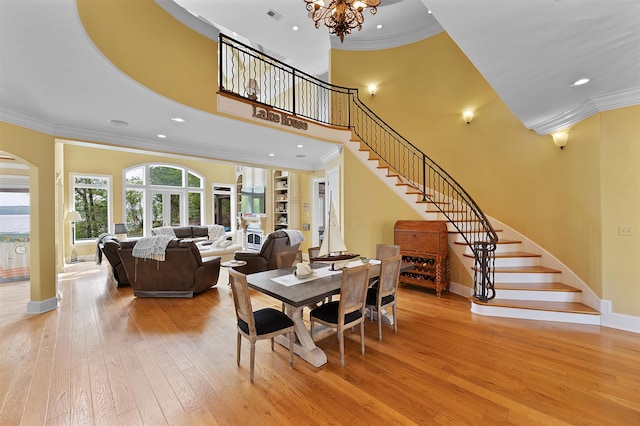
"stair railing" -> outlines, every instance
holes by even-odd
[[[221,93],[249,100],[274,109],[323,124],[351,129],[391,172],[397,173],[401,180],[417,190],[422,203],[430,204],[441,212],[460,234],[474,255],[474,297],[482,301],[487,301],[495,297],[494,283],[495,253],[498,236],[489,221],[474,200],[451,176],[425,154],[390,127],[359,99],[357,89],[343,87],[330,84],[294,68],[266,54],[221,34],[219,44],[219,88]]]

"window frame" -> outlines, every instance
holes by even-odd
[[[106,232],[110,232],[113,227],[113,192],[112,188],[113,182],[112,175],[108,175],[89,173],[72,172],[69,174],[70,186],[70,192],[69,211],[76,211],[76,202],[75,200],[76,188],[86,188],[105,189],[107,193],[107,227]],[[96,243],[98,236],[87,238],[78,238],[77,233],[77,227],[72,227],[73,237],[76,245],[86,243]],[[76,178],[99,179],[105,179],[108,183],[99,185],[87,184],[76,184]]]
[[[122,170],[122,214],[123,220],[126,224],[126,213],[127,203],[126,194],[127,190],[138,190],[143,192],[143,236],[150,236],[152,227],[152,193],[180,193],[181,202],[180,211],[180,222],[181,226],[189,226],[189,193],[200,193],[200,224],[206,224],[206,180],[205,176],[197,171],[186,166],[164,162],[150,162],[148,163],[136,164]],[[160,185],[150,183],[151,172],[149,171],[154,167],[165,167],[182,170],[182,186]],[[143,168],[142,184],[129,183],[126,178],[127,173],[138,168]],[[200,179],[200,187],[189,186],[189,176],[192,175]]]

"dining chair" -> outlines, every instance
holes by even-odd
[[[340,293],[340,300],[323,304],[310,312],[310,317],[311,335],[313,336],[315,322],[319,323],[336,330],[338,336],[340,349],[340,365],[344,368],[344,331],[357,325],[360,324],[361,353],[364,354],[365,350],[364,339],[364,308],[370,269],[370,264],[364,264],[362,265],[343,269]]]
[[[264,308],[253,312],[246,275],[229,268],[229,273],[237,320],[237,364],[240,365],[242,336],[249,340],[251,346],[250,353],[250,381],[254,382],[255,344],[256,340],[271,339],[271,349],[274,350],[274,337],[283,334],[288,334],[289,339],[290,365],[293,366],[294,344],[294,323],[287,315],[273,308]]]
[[[317,257],[319,254],[320,250],[320,246],[316,246],[318,247],[310,247],[307,249],[309,258],[309,262],[312,262],[311,259]]]
[[[276,253],[277,268],[280,269],[286,268],[290,268],[303,261],[302,258],[302,250],[292,250],[290,251],[283,251]]]
[[[401,247],[399,245],[385,244],[376,244],[376,259],[383,259],[383,258],[396,256],[400,254]]]
[[[276,260],[278,269],[285,269],[294,267],[298,263],[302,263],[302,250],[292,250],[290,251],[283,251],[276,253]],[[282,302],[282,312],[285,312],[285,304],[286,303]]]
[[[376,259],[381,260],[385,258],[400,255],[401,248],[400,245],[384,244],[376,244]],[[379,278],[372,278],[370,281],[369,287],[377,287],[379,282]]]
[[[375,312],[378,325],[378,339],[382,342],[382,325],[381,314],[385,308],[391,307],[392,311],[394,330],[397,334],[396,296],[399,279],[402,256],[399,255],[391,257],[383,258],[380,265],[380,281],[376,287],[372,287],[367,290],[366,305],[370,312],[371,321],[373,321],[374,313]]]

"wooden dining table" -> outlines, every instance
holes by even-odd
[[[248,286],[285,303],[285,312],[294,321],[296,341],[294,345],[294,352],[303,359],[316,367],[320,367],[328,362],[325,352],[316,345],[310,332],[303,320],[303,311],[306,306],[312,306],[329,297],[340,293],[342,277],[341,270],[330,275],[326,275],[327,264],[317,263],[310,264],[318,272],[307,281],[296,283],[296,279],[292,276],[293,268],[271,270],[247,275]],[[371,261],[370,278],[378,277],[380,273],[380,262]],[[276,337],[276,341],[284,346],[289,347],[288,339],[283,335]],[[346,267],[362,264],[358,259],[349,263]],[[316,336],[324,334],[321,330]],[[278,280],[287,283],[281,285]]]

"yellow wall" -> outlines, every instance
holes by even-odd
[[[562,152],[553,144],[550,136],[539,136],[522,125],[448,36],[443,33],[423,41],[399,48],[377,51],[331,51],[331,79],[334,84],[360,88],[360,98],[398,132],[424,151],[449,173],[469,192],[486,214],[503,222],[541,245],[573,270],[601,297],[611,298],[615,312],[640,315],[640,300],[637,296],[637,274],[626,270],[623,277],[611,275],[612,259],[626,258],[630,254],[622,249],[604,250],[603,239],[608,237],[602,209],[613,195],[604,194],[623,182],[602,174],[601,169],[617,169],[620,164],[604,164],[605,154],[625,156],[638,151],[631,149],[632,139],[637,143],[640,130],[637,107],[598,114],[572,127],[567,147]],[[370,175],[366,169],[357,167],[345,154],[345,198],[352,208],[345,208],[346,239],[349,247],[356,247],[360,238],[369,234],[349,225],[363,220],[361,186],[363,181],[369,183]],[[366,210],[366,222],[372,225],[385,224],[386,230],[395,219],[411,219],[396,203],[377,202],[381,192],[375,191],[375,205]],[[638,217],[637,203],[618,196],[622,218],[629,222]],[[636,184],[640,175],[634,162],[638,155],[625,160],[625,175],[631,175]],[[469,108],[476,110],[475,119],[468,125],[461,119],[461,112]],[[365,89],[369,83],[377,83],[378,91],[372,98]],[[634,236],[626,241],[636,247],[632,254],[637,255],[637,240]],[[610,139],[616,139],[618,151],[612,152]],[[608,265],[607,271],[603,271],[603,263]],[[635,120],[626,117],[635,114]],[[384,233],[382,239],[390,238]]]
[[[66,144],[64,150],[65,178],[65,202],[67,206],[71,205],[70,173],[86,173],[112,176],[112,223],[124,223],[122,199],[122,170],[135,165],[150,163],[160,163],[187,167],[204,176],[205,180],[205,219],[207,224],[213,224],[212,201],[212,183],[220,183],[235,184],[235,169],[233,165],[225,164],[207,160],[190,159],[149,154],[126,152],[101,148],[97,145],[93,147]],[[79,256],[95,253],[95,243],[80,243],[76,245],[76,250]],[[68,240],[65,249],[65,255],[68,256],[70,249],[70,244]],[[69,235],[67,231],[64,235]]]
[[[601,113],[601,161],[602,225],[603,297],[614,301],[614,311],[633,315],[639,315],[640,295],[640,270],[637,263],[640,258],[640,174],[639,170],[640,158],[640,105],[627,108]],[[619,226],[633,227],[634,236],[619,236]]]
[[[80,18],[89,36],[98,49],[117,67],[129,76],[157,93],[194,108],[209,112],[215,112],[218,73],[217,66],[217,43],[188,28],[167,13],[152,0],[111,0],[107,1],[77,0],[76,2]]]
[[[55,142],[52,136],[0,121],[0,150],[7,152],[25,164],[29,166],[30,204],[30,270],[31,302],[39,302],[56,297],[56,239],[55,232],[56,228],[55,213],[56,209],[55,200],[55,176],[54,159]]]

